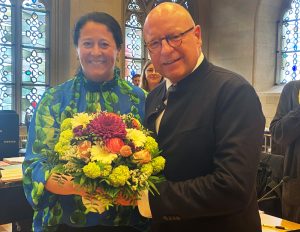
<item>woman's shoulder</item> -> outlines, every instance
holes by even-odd
[[[128,92],[132,94],[136,95],[140,97],[145,97],[147,92],[146,92],[142,89],[141,88],[134,85],[130,82],[124,79],[119,78],[118,84],[121,90],[121,92],[124,91]]]

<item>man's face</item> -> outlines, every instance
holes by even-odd
[[[175,83],[181,80],[192,72],[196,64],[201,51],[201,37],[200,26],[195,26],[192,30],[188,32],[181,37],[182,41],[179,47],[171,47],[164,38],[161,42],[161,48],[154,51],[150,51],[150,56],[153,64],[156,70],[163,76],[167,78],[172,82]],[[152,17],[145,23],[144,30],[144,36],[146,43],[169,36],[175,36],[193,27],[192,23],[188,23],[187,21],[176,19],[176,14],[174,18],[170,19],[167,17]]]
[[[137,76],[132,79],[132,83],[136,86],[139,86],[140,82],[140,78],[141,77]]]

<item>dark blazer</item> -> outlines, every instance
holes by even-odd
[[[292,81],[286,84],[283,89],[281,94],[276,113],[270,125],[270,131],[275,142],[286,147],[286,150],[284,158],[284,164],[283,175],[289,177],[287,181],[284,182],[282,192],[282,217],[289,220],[300,223],[300,147],[300,107],[299,102],[300,80]]]
[[[240,76],[227,70],[214,66],[205,59],[200,66],[191,74],[177,84],[175,90],[170,91],[166,108],[160,126],[159,132],[156,137],[163,155],[166,159],[166,166],[164,171],[167,181],[158,186],[161,195],[149,195],[150,206],[153,218],[153,231],[172,231],[249,232],[259,232],[261,228],[256,196],[255,183],[265,123],[259,100],[252,86]],[[166,94],[165,84],[161,84],[149,94],[146,103],[145,127],[155,132],[155,120],[164,107],[163,101]]]

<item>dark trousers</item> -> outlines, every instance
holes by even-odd
[[[71,227],[63,224],[59,226],[57,232],[140,232],[140,231],[132,227],[126,226],[103,226],[101,225],[89,227],[84,227],[80,228],[76,227]]]

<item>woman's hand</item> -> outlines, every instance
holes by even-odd
[[[133,199],[126,199],[122,193],[120,192],[118,195],[117,200],[116,198],[115,204],[123,206],[136,206],[137,204],[137,198]]]
[[[46,190],[55,194],[62,195],[77,195],[84,196],[87,194],[85,189],[80,186],[74,184],[73,179],[71,176],[66,175],[62,174],[52,173],[48,179],[45,185]]]

